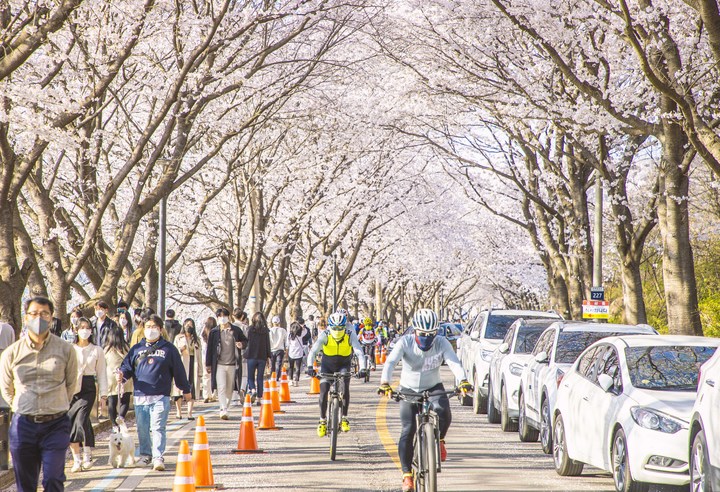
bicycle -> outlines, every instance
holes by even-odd
[[[404,400],[421,406],[421,411],[416,414],[416,431],[414,439],[414,450],[412,466],[416,491],[437,492],[437,473],[441,473],[440,448],[440,435],[437,415],[432,408],[429,397],[444,395],[451,397],[461,392],[456,388],[451,391],[435,392],[424,391],[420,393],[409,391],[393,391],[389,397],[398,402]]]
[[[330,437],[330,458],[333,462],[336,458],[337,442],[337,437],[340,431],[340,415],[343,403],[344,390],[339,389],[339,382],[344,379],[350,379],[353,375],[349,372],[338,372],[334,373],[319,373],[316,377],[323,379],[333,380],[328,395],[328,437]]]
[[[370,370],[373,365],[373,345],[371,344],[361,343],[363,349],[365,364],[366,372],[365,377],[363,381],[366,383],[370,381]]]

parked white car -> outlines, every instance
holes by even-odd
[[[616,489],[622,492],[647,490],[650,482],[680,486],[689,483],[688,452],[689,424],[696,393],[699,367],[713,355],[720,344],[720,339],[688,336],[626,336],[607,338],[596,343],[585,351],[564,377],[559,388],[553,422],[556,441],[553,451],[556,470],[560,475],[579,475],[585,463],[613,473]]]
[[[554,413],[557,389],[566,372],[585,349],[600,339],[611,336],[634,334],[657,334],[655,330],[648,325],[634,325],[604,324],[588,322],[556,322],[546,329],[540,337],[533,351],[533,357],[522,371],[519,397],[518,433],[521,441],[536,441],[540,438],[543,451],[547,454],[551,454],[553,449],[552,424],[551,417]]]
[[[488,385],[489,392],[487,416],[490,423],[495,423],[499,421],[504,432],[517,431],[518,403],[518,397],[520,386],[520,377],[523,369],[532,357],[532,352],[538,339],[544,330],[551,324],[555,322],[554,318],[535,320],[527,320],[520,318],[511,325],[503,341],[493,354],[490,364],[490,373]]]
[[[720,410],[720,351],[716,351],[713,357],[701,367],[698,383],[698,391],[696,400],[692,411],[690,423],[690,433],[688,442],[690,471],[691,491],[696,492],[710,492],[720,490],[720,420],[717,415]]]
[[[556,312],[513,310],[500,310],[492,309],[479,312],[473,321],[469,329],[464,333],[458,346],[458,355],[469,378],[475,389],[472,396],[462,400],[463,406],[472,404],[475,414],[485,413],[487,409],[488,385],[490,361],[495,350],[502,342],[511,324],[521,317],[527,320],[534,319],[562,319]]]

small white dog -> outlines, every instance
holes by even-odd
[[[118,419],[118,426],[119,432],[115,432],[110,435],[109,442],[109,463],[114,468],[123,468],[134,465],[135,461],[134,456],[135,450],[135,446],[133,438],[129,433],[126,424]]]

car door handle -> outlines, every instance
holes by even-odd
[[[585,401],[589,401],[589,397],[588,396],[584,396],[582,399]]]
[[[564,383],[563,386],[565,387],[569,387],[569,384],[568,383]]]
[[[712,387],[715,387],[715,381],[713,380],[706,380],[706,384],[707,384]]]
[[[537,371],[535,369],[530,369],[532,370],[529,372],[534,373]]]

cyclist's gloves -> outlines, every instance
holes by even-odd
[[[461,393],[466,394],[473,391],[473,387],[467,380],[463,380],[458,384],[457,388]]]
[[[384,383],[379,387],[377,391],[378,395],[390,396],[392,394],[392,390],[391,386],[387,383]]]
[[[316,376],[316,372],[314,368],[312,367],[308,367],[306,371],[307,375],[311,377],[315,377]]]

